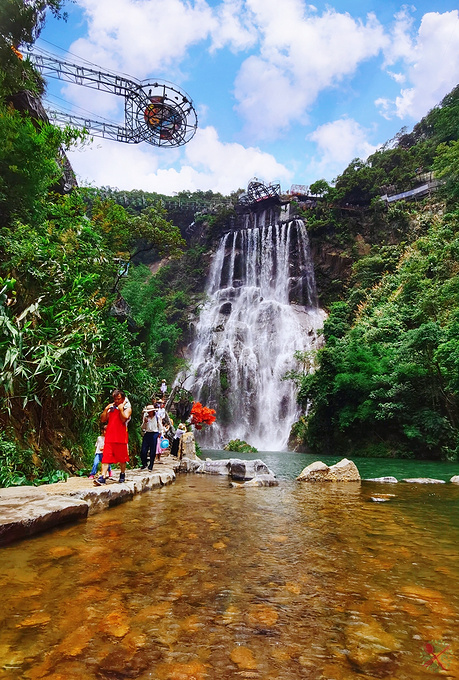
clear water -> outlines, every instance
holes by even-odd
[[[398,479],[423,477],[449,481],[452,476],[459,474],[459,464],[434,461],[372,458],[353,458],[353,462],[356,464],[363,479],[392,476]],[[279,479],[295,479],[305,467],[318,460],[317,455],[278,451],[260,451],[255,454],[242,454],[219,450],[205,449],[202,456],[214,459],[222,459],[235,458],[251,460],[258,459],[263,460]],[[326,456],[320,459],[327,465],[336,464],[343,456]]]
[[[194,475],[179,476],[175,484],[80,522],[0,550],[1,623],[0,632],[0,678],[16,679],[91,680],[132,678],[162,680],[216,680],[237,678],[339,680],[386,677],[390,680],[419,680],[431,677],[459,678],[459,486],[385,485],[372,483],[324,485],[297,483],[292,478],[306,460],[303,455],[261,456],[282,478],[278,488],[232,489],[225,478]],[[412,476],[411,461],[365,461],[375,475],[390,473]],[[439,464],[416,464],[415,475],[448,476],[451,472]],[[395,493],[389,502],[375,503],[370,500],[375,493]],[[288,466],[280,472],[283,460]]]

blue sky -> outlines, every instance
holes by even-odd
[[[173,149],[119,143],[94,137],[92,141],[69,154],[80,183],[159,192],[170,195],[181,190],[212,190],[227,193],[246,186],[250,178],[280,182],[285,191],[293,184],[309,184],[322,177],[331,182],[354,157],[365,158],[405,126],[409,129],[459,82],[459,12],[451,0],[423,0],[414,6],[388,0],[362,3],[355,1],[307,4],[301,0],[77,0],[67,3],[68,22],[49,17],[36,46],[75,62],[80,56],[104,69],[125,73],[139,80],[162,78],[179,86],[190,94],[198,114],[199,128],[194,138],[184,147]],[[123,122],[123,99],[50,79],[47,94],[51,107]]]

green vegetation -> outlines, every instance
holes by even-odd
[[[350,263],[338,289],[329,281],[325,284],[330,313],[324,327],[325,346],[316,355],[317,370],[313,373],[303,371],[290,375],[299,386],[299,400],[308,412],[294,428],[294,435],[302,437],[306,445],[316,453],[428,458],[447,460],[459,460],[459,191],[459,87],[408,134],[404,131],[389,146],[370,157],[367,162],[353,161],[331,188],[317,183],[324,198],[308,220],[312,239],[328,238],[333,248],[347,251]],[[376,197],[383,192],[396,193],[421,183],[420,166],[423,172],[434,170],[443,183],[436,196],[417,203],[395,203],[387,211]],[[359,214],[345,214],[342,207],[360,205]]]
[[[224,450],[239,453],[256,453],[259,451],[254,447],[250,446],[247,442],[239,439],[229,441],[224,447],[223,446]]]
[[[57,159],[61,150],[78,141],[82,136],[69,130],[63,131],[16,111],[5,102],[10,93],[0,88],[0,313],[0,422],[3,432],[0,444],[0,485],[57,480],[56,469],[74,472],[92,457],[99,413],[112,388],[119,385],[127,391],[133,404],[135,418],[155,390],[158,378],[172,375],[180,329],[165,318],[164,308],[169,304],[180,309],[179,294],[170,300],[154,288],[144,271],[132,266],[126,278],[126,268],[141,248],[155,250],[159,257],[178,258],[185,244],[178,229],[165,219],[162,210],[150,206],[137,215],[131,215],[113,201],[96,198],[88,210],[84,190],[75,190],[66,196],[55,192],[62,173]],[[125,287],[133,312],[128,310],[119,290]],[[131,450],[135,452],[138,437],[137,428],[133,428]],[[147,321],[147,314],[157,315],[158,322]],[[131,291],[138,281],[137,298]],[[155,293],[161,300],[161,304],[151,298]]]

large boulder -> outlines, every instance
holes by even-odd
[[[334,465],[328,466],[321,461],[317,461],[306,467],[297,478],[298,481],[321,482],[360,482],[361,478],[358,470],[355,464],[351,461],[347,459],[343,459]]]
[[[232,480],[237,481],[248,481],[260,475],[269,474],[271,472],[264,462],[258,459],[252,461],[248,460],[233,459],[229,459],[228,464],[228,471]]]

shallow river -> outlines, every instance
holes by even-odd
[[[0,678],[19,679],[90,680],[94,679],[217,680],[232,678],[346,680],[375,677],[393,680],[414,680],[433,677],[459,678],[459,485],[384,485],[371,483],[334,485],[298,484],[285,472],[278,488],[231,489],[225,478],[181,475],[174,484],[78,523],[0,550],[1,619],[0,646]],[[369,499],[376,493],[396,494],[389,502],[375,503]]]

